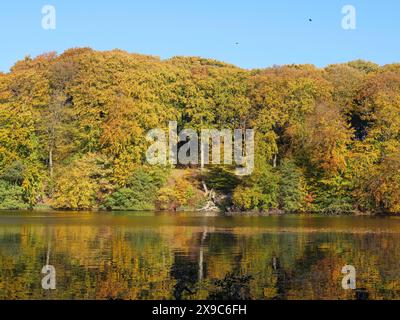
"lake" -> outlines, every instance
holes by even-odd
[[[400,217],[364,217],[342,216],[328,217],[300,215],[261,217],[218,217],[195,214],[140,213],[34,212],[2,211],[0,215],[0,299],[223,299],[355,299],[356,293],[362,291],[371,299],[400,299]],[[342,285],[342,268],[346,265],[355,266],[357,290],[343,290]],[[43,290],[42,285],[42,269],[44,265],[54,265],[56,286],[55,290]]]

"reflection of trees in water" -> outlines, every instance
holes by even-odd
[[[200,242],[199,253],[199,263],[198,261],[199,267],[199,274],[198,279],[199,277],[199,282],[203,281],[204,275],[204,243],[205,243],[208,232],[206,227],[202,233]]]
[[[203,280],[206,272],[205,255],[204,249],[208,233],[211,231],[210,228],[204,227],[202,232],[194,235],[191,241],[188,254],[187,256],[181,253],[175,253],[175,257],[174,262],[171,268],[171,276],[177,280],[174,289],[174,295],[175,299],[180,300],[185,294],[193,295],[197,289],[197,287]]]
[[[190,242],[189,252],[185,255],[181,253],[175,253],[174,263],[171,268],[171,276],[176,279],[176,284],[174,287],[174,297],[178,300],[196,295],[203,281],[206,280],[207,291],[209,291],[207,299],[222,300],[234,300],[251,299],[251,295],[250,282],[253,277],[250,275],[241,275],[240,272],[242,260],[242,254],[235,249],[238,245],[234,234],[226,232],[211,232],[205,227],[201,233],[194,234]],[[223,278],[217,279],[211,274],[207,274],[207,265],[208,257],[205,251],[210,252],[214,255],[219,255],[231,251],[230,260],[230,267],[231,271],[227,272]]]
[[[325,276],[330,276],[324,273],[328,271],[321,267],[317,269],[314,268],[319,262],[324,260],[326,253],[320,250],[318,244],[307,246],[302,254],[301,258],[297,259],[291,270],[280,270],[278,279],[278,299],[286,299],[292,291],[299,292],[299,287],[304,287],[304,295],[306,296],[308,288],[309,280],[312,279],[316,282],[316,286],[312,284],[312,292],[315,293],[324,285],[323,283]],[[300,295],[295,298],[302,298]]]
[[[194,294],[195,287],[198,281],[198,263],[189,258],[190,257],[175,253],[175,256],[173,264],[171,267],[171,276],[176,279],[176,283],[174,287],[174,296],[176,300],[180,300],[185,293],[190,294]]]
[[[285,234],[273,233],[249,235],[238,235],[233,232],[208,232],[204,231],[192,235],[186,258],[179,257],[182,273],[175,287],[175,292],[178,298],[217,299],[239,299],[244,296],[249,299],[364,299],[370,295],[371,287],[361,291],[346,291],[341,288],[341,281],[342,277],[341,268],[347,263],[354,261],[361,265],[378,270],[379,266],[368,253],[372,250],[375,256],[382,256],[378,249],[379,238],[378,234],[372,240],[370,235],[315,233],[298,234],[294,233]],[[360,274],[363,281],[359,284],[370,283],[382,283],[384,279],[375,277],[369,272],[365,280],[365,272]],[[381,296],[399,296],[392,290],[384,291],[380,288]],[[204,283],[200,287],[207,291],[206,296],[199,293],[199,283]],[[361,248],[367,251],[360,254],[357,248]],[[197,279],[194,274],[197,267]],[[250,279],[245,283],[246,276]]]
[[[282,300],[287,298],[286,293],[286,287],[285,289],[286,283],[286,274],[285,270],[281,267],[280,258],[274,255],[272,259],[272,267],[273,271],[272,272],[276,279],[275,285],[276,289],[276,296],[273,297],[273,299],[278,299]]]
[[[0,298],[17,299],[45,298],[41,285],[42,275],[40,271],[46,262],[49,251],[49,263],[57,268],[57,287],[48,298],[71,299],[174,299],[239,298],[266,299],[356,299],[356,291],[346,291],[341,288],[341,268],[346,264],[353,264],[357,270],[357,287],[366,289],[370,299],[399,299],[400,269],[397,263],[400,258],[400,235],[393,233],[369,234],[335,233],[280,233],[262,232],[257,228],[245,230],[241,228],[220,230],[207,227],[178,226],[156,229],[140,230],[136,228],[80,225],[54,225],[51,230],[45,226],[33,225],[0,227]],[[363,292],[357,290],[357,298],[366,297]],[[247,275],[253,277],[246,282]]]
[[[215,288],[211,290],[209,294],[208,299],[213,300],[251,300],[250,281],[254,278],[250,275],[236,275],[233,273],[227,273],[224,278],[219,280],[215,280],[213,284]]]
[[[51,243],[53,236],[53,230],[52,226],[46,226],[46,232],[47,244],[46,259],[44,265],[48,266],[49,265],[50,265],[51,247]],[[44,295],[48,298],[51,296],[52,290],[45,290]],[[44,274],[42,274],[42,277],[44,277]]]

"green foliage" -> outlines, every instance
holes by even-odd
[[[235,206],[242,210],[262,210],[266,211],[270,209],[274,209],[278,207],[278,203],[279,177],[271,171],[271,167],[265,164],[262,168],[258,168],[249,178],[244,178],[241,183],[234,191],[232,199]]]
[[[204,179],[208,188],[213,189],[219,192],[226,193],[231,193],[236,187],[239,183],[239,178],[235,175],[233,171],[234,169],[230,170],[225,167],[212,167],[205,173]]]
[[[0,179],[4,180],[10,183],[15,184],[22,185],[24,178],[24,177],[23,173],[25,168],[22,162],[20,161],[15,161],[3,169],[0,175]]]
[[[305,178],[300,168],[298,168],[294,162],[289,160],[283,162],[279,169],[280,174],[279,189],[279,200],[280,208],[286,211],[290,212],[305,211],[308,209],[306,201],[307,195],[307,188]]]
[[[339,175],[329,179],[322,179],[318,181],[318,185],[314,186],[314,194],[315,199],[314,206],[314,210],[322,213],[331,214],[350,213],[354,211],[354,200],[351,193],[351,182],[347,179]]]
[[[116,190],[112,195],[107,198],[105,205],[108,208],[112,210],[149,210],[154,209],[153,196],[148,196],[148,194],[143,191],[149,191],[154,192],[153,188],[151,187],[144,190],[142,189],[121,188]]]
[[[30,206],[24,201],[24,191],[22,187],[15,185],[3,180],[0,180],[0,209],[26,209]]]
[[[252,210],[260,208],[260,210],[263,204],[262,201],[263,195],[258,187],[248,187],[240,186],[235,189],[233,196],[233,204],[237,207],[242,210]]]
[[[160,170],[145,170],[145,168],[140,167],[136,169],[128,180],[126,186],[117,189],[110,195],[106,197],[105,207],[114,210],[150,210],[155,208],[156,195],[160,187],[165,183],[166,173]]]

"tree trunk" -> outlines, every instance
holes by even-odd
[[[273,158],[273,168],[276,168],[277,164],[277,154],[275,154]]]
[[[53,148],[51,147],[49,151],[49,166],[50,176],[52,179],[53,175]]]
[[[204,189],[204,191],[207,197],[208,193],[208,189],[204,180],[202,180],[202,184]]]

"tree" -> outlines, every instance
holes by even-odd
[[[279,189],[279,200],[280,208],[288,212],[292,212],[305,211],[310,208],[308,206],[307,199],[308,193],[305,178],[300,168],[298,168],[294,162],[289,160],[285,160],[281,165],[279,169],[280,174]]]

